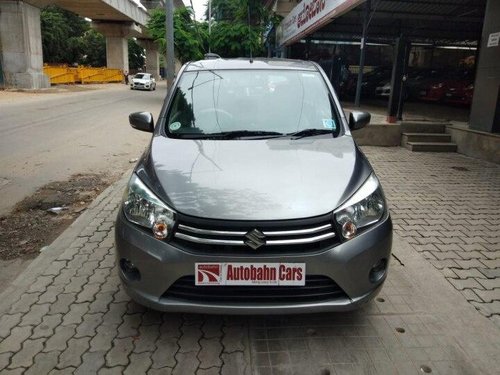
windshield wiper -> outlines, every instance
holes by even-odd
[[[274,137],[283,136],[283,134],[278,132],[266,131],[258,131],[240,130],[235,131],[230,131],[214,133],[176,133],[175,137],[187,139],[233,139],[242,137],[259,138],[269,138]]]
[[[332,133],[332,129],[319,129],[311,128],[309,129],[304,129],[300,131],[292,133],[288,133],[287,135],[292,137],[294,139],[298,139],[306,137],[324,134],[328,134]]]
[[[282,136],[283,134],[278,132],[270,131],[261,131],[241,130],[234,131],[229,131],[217,133],[204,134],[207,136],[225,139],[231,139],[243,137],[267,137]]]

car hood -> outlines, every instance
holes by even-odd
[[[134,78],[131,80],[135,83],[148,83],[152,81],[149,79],[142,79]]]
[[[364,156],[356,147],[351,136],[347,135],[336,138],[326,135],[293,140],[285,138],[258,140],[199,140],[173,139],[156,135],[137,169],[138,176],[146,182],[160,198],[180,213],[197,217],[232,220],[279,220],[312,217],[331,212],[355,192],[371,173],[372,169]]]

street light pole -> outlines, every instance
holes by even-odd
[[[173,15],[174,11],[173,0],[165,0],[166,14],[166,40],[166,70],[167,88],[168,92],[172,86],[174,81],[175,71],[174,38]]]
[[[211,36],[211,32],[212,14],[212,9],[211,0],[209,0],[208,3],[208,27],[209,41],[208,45],[209,51],[210,54],[211,52],[211,45],[210,40]]]

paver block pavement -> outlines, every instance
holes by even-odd
[[[458,155],[442,155],[418,156],[423,166],[414,166],[413,155],[402,149],[366,148],[367,153],[379,174],[390,202],[395,226],[394,253],[388,278],[378,299],[356,312],[337,314],[319,314],[300,316],[260,317],[210,316],[190,314],[165,314],[149,310],[131,301],[121,287],[114,267],[113,224],[125,179],[106,190],[72,226],[32,263],[28,268],[0,298],[0,372],[7,373],[12,371],[41,374],[54,373],[92,373],[205,374],[356,373],[420,373],[422,366],[428,366],[435,373],[492,373],[500,367],[500,337],[495,318],[500,310],[496,292],[500,257],[496,257],[497,247],[497,220],[489,198],[496,195],[496,186],[487,179],[476,196],[474,184],[486,178],[480,169],[481,163]],[[435,174],[428,168],[448,168],[460,162],[474,172],[464,177],[466,184],[441,187],[446,172]],[[490,226],[495,235],[485,232],[466,238],[468,225]],[[495,181],[497,168],[488,164],[486,170]],[[466,204],[456,204],[458,197],[468,193]],[[415,176],[408,175],[410,161]],[[459,244],[445,239],[460,238]],[[476,309],[492,319],[487,320]]]
[[[366,146],[363,150],[369,159],[382,183],[391,210],[395,233],[404,237],[417,251],[422,252],[447,279],[469,302],[476,301],[477,289],[500,289],[500,166],[454,153],[414,153],[402,148],[383,148]],[[499,293],[485,293],[486,299],[478,303],[488,303],[499,300]],[[500,315],[500,310],[492,310],[491,306],[478,310],[490,317]],[[484,269],[492,280],[485,286],[481,281],[485,274]],[[463,281],[454,280],[457,276]]]

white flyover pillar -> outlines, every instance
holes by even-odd
[[[141,33],[141,28],[132,23],[122,23],[100,22],[94,21],[91,26],[97,31],[104,35],[106,39],[106,48],[107,68],[120,69],[125,72],[129,72],[128,49],[128,38],[137,35]]]
[[[128,42],[126,38],[118,37],[106,36],[106,59],[108,68],[120,69],[125,72],[129,72],[128,49]]]
[[[1,0],[0,3],[0,62],[4,80],[4,87],[11,87],[33,89],[45,88],[50,87],[49,78],[43,72],[43,60],[40,19],[40,10],[37,8],[22,1]]]
[[[152,40],[148,39],[138,39],[137,41],[140,46],[145,49],[146,57],[146,62],[145,60],[146,68],[146,72],[152,74],[157,81],[160,76],[160,55],[158,51],[158,47],[156,43]]]

